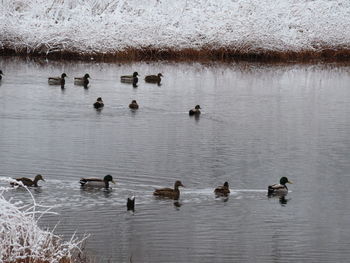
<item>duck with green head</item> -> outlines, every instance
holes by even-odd
[[[179,186],[184,187],[180,180],[176,181],[174,185],[174,189],[170,188],[166,188],[156,189],[153,194],[154,195],[160,197],[170,198],[171,199],[178,200],[180,195]]]
[[[230,193],[229,186],[228,182],[225,182],[223,186],[220,186],[215,189],[214,192],[217,196],[226,196]]]
[[[127,75],[121,76],[121,82],[124,83],[129,83],[134,85],[132,86],[136,86],[136,85],[138,82],[138,76],[139,76],[138,72],[135,72],[131,75]]]
[[[38,181],[40,180],[45,181],[42,176],[41,174],[37,174],[34,179],[35,180],[32,180],[28,178],[24,177],[20,178],[16,178],[15,180],[23,183],[23,185],[31,187],[38,187]],[[12,186],[18,185],[15,183],[11,183]]]
[[[115,184],[115,181],[114,181],[112,176],[110,175],[106,175],[103,179],[95,178],[81,178],[80,181],[79,181],[82,187],[103,187],[107,189],[109,188],[109,184],[110,182],[114,184]]]
[[[65,83],[65,77],[67,77],[66,73],[62,73],[61,77],[49,77],[48,80],[49,85],[61,85],[61,87],[64,87]]]
[[[288,189],[286,185],[287,183],[292,184],[292,182],[287,179],[289,178],[285,177],[283,177],[280,179],[280,183],[278,184],[269,185],[268,188],[268,195],[280,194],[284,194],[284,195],[288,193]]]
[[[90,74],[86,74],[82,77],[75,77],[74,80],[74,85],[77,85],[87,87],[87,86],[89,83],[89,78],[92,78],[88,75]]]

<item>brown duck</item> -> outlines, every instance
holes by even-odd
[[[158,75],[149,75],[145,77],[145,81],[149,83],[156,83],[160,84],[161,80],[161,76],[162,77],[164,76],[160,73],[156,74]]]
[[[221,195],[225,196],[229,194],[230,193],[229,186],[228,182],[225,182],[223,186],[220,186],[215,189],[214,192],[217,195]]]
[[[137,104],[136,100],[131,100],[133,101],[129,104],[129,108],[132,109],[138,109],[139,107],[138,102]]]
[[[178,200],[180,195],[179,187],[181,186],[184,187],[184,185],[180,182],[182,181],[176,181],[174,185],[174,189],[170,188],[166,188],[156,189],[153,194],[153,195],[161,197],[172,198],[170,199]]]
[[[16,180],[23,183],[26,186],[34,187],[38,187],[38,184],[37,184],[39,180],[45,181],[42,176],[43,175],[39,174],[35,176],[34,180],[32,180],[28,178],[25,177],[19,178],[14,179]],[[12,186],[17,185],[19,184],[13,183],[11,183]]]

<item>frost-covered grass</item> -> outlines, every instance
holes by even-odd
[[[75,262],[74,257],[80,250],[80,246],[82,241],[74,236],[68,241],[63,241],[61,237],[54,234],[53,231],[43,230],[38,226],[38,221],[42,215],[49,213],[50,208],[42,206],[36,203],[30,191],[27,189],[32,199],[31,205],[25,205],[11,200],[7,200],[4,196],[4,192],[11,190],[8,188],[0,188],[0,262],[4,262],[8,263],[12,262],[39,263],[52,263],[56,262],[63,263]],[[14,179],[8,179],[0,178],[0,181],[10,182]]]
[[[350,54],[350,0],[285,0],[281,1],[271,0],[146,0],[1,0],[0,11],[0,49],[22,53],[50,54],[54,53],[84,55],[114,55],[132,58],[146,56],[175,56],[179,54],[186,56],[218,55],[293,56],[342,56]]]

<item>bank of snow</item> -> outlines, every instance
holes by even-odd
[[[178,53],[188,54],[202,52],[201,54],[217,51],[240,55],[307,54],[315,55],[320,54],[342,55],[350,53],[350,0],[286,0],[282,1],[268,0],[219,0],[215,1],[199,0],[49,0],[2,0],[0,7],[0,49],[20,53],[40,53],[44,54],[65,53],[83,55],[124,54],[128,56],[155,53],[161,54]]]
[[[66,263],[73,262],[74,255],[81,250],[79,247],[82,242],[73,236],[69,241],[63,241],[61,237],[56,235],[52,231],[46,230],[42,230],[38,225],[38,220],[43,214],[48,213],[49,208],[37,205],[33,197],[31,205],[25,205],[8,200],[4,196],[4,192],[15,189],[3,188],[0,191],[0,262],[26,262],[41,263],[45,262],[50,263]],[[0,181],[10,182],[11,179],[0,178]],[[32,196],[29,190],[28,193]]]

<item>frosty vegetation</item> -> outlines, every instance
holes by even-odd
[[[10,50],[19,53],[36,53],[49,54],[57,52],[68,52],[76,54],[109,54],[126,53],[132,50],[180,52],[184,50],[191,50],[195,52],[201,50],[222,50],[238,54],[258,54],[317,53],[331,51],[335,54],[339,52],[350,52],[350,0],[286,0],[282,1],[268,0],[159,0],[1,0],[0,11],[0,50]]]
[[[50,208],[42,206],[36,203],[32,195],[28,189],[24,194],[29,193],[33,202],[29,205],[25,205],[8,200],[4,197],[4,193],[11,188],[0,188],[0,262],[25,262],[40,263],[44,262],[51,263],[51,262],[64,263],[73,262],[73,258],[80,249],[81,242],[74,236],[68,241],[63,241],[62,238],[56,235],[51,231],[46,231],[39,228],[38,221],[42,215],[49,213]],[[8,179],[0,178],[0,181],[10,182],[14,179]]]

